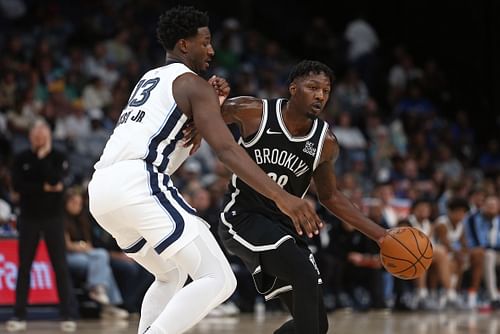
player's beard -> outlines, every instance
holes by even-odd
[[[306,115],[307,117],[308,118],[313,121],[317,119],[319,117],[316,114],[308,112]]]

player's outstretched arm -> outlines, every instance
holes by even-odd
[[[193,74],[185,74],[175,80],[173,90],[175,99],[182,111],[190,110],[196,127],[201,135],[214,150],[219,159],[245,182],[261,194],[274,201],[281,210],[290,217],[300,234],[304,232],[311,237],[317,232],[322,223],[314,210],[310,208],[307,202],[286,192],[281,188],[257,166],[244,150],[236,143],[221,116],[219,104],[213,88],[203,79]]]
[[[385,229],[368,218],[358,209],[354,205],[342,192],[338,190],[336,182],[336,177],[334,173],[334,163],[338,157],[339,149],[338,143],[331,133],[329,133],[325,141],[320,162],[313,175],[320,203],[328,209],[329,211],[340,219],[351,225],[366,235],[373,240],[381,244],[387,233]]]

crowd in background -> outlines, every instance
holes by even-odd
[[[448,89],[446,75],[435,60],[418,63],[404,46],[393,48],[392,59],[380,59],[383,40],[369,23],[361,18],[354,19],[345,27],[339,47],[325,19],[316,18],[306,24],[303,43],[311,59],[319,59],[333,66],[336,80],[330,102],[322,116],[329,122],[342,150],[335,167],[339,188],[372,219],[388,228],[406,224],[420,228],[434,240],[437,257],[427,276],[417,282],[400,281],[387,274],[380,265],[377,245],[318,206],[318,211],[327,225],[312,242],[324,280],[325,300],[329,309],[352,308],[440,309],[448,306],[462,308],[497,307],[500,301],[495,269],[500,260],[500,139],[494,133],[484,146],[478,144],[478,130],[471,127],[470,114],[459,108],[445,113],[453,98]],[[50,126],[55,147],[67,154],[69,167],[65,180],[65,226],[68,262],[74,279],[83,283],[94,300],[117,305],[130,312],[139,311],[141,298],[153,278],[124,255],[110,236],[97,226],[88,212],[85,190],[93,168],[135,84],[145,71],[163,64],[165,55],[155,39],[156,20],[162,5],[151,1],[141,5],[126,1],[104,1],[73,6],[54,1],[46,6],[36,6],[30,1],[19,1],[17,6],[5,9],[0,40],[0,227],[3,236],[15,236],[19,199],[11,180],[13,157],[29,147],[28,132],[35,119],[44,118]],[[286,46],[266,37],[265,33],[244,26],[235,18],[228,18],[212,24],[213,44],[217,54],[209,72],[226,78],[231,85],[231,96],[246,95],[269,98],[287,96],[287,71],[299,60],[287,51]],[[204,142],[200,149],[174,175],[175,183],[185,198],[216,231],[222,199],[231,175]],[[238,260],[231,258],[240,285],[231,301],[243,312],[253,311],[257,299],[251,278]],[[100,275],[89,275],[88,257],[98,258]],[[316,207],[314,186],[307,196]],[[101,286],[111,286],[111,291],[103,292]],[[124,317],[123,313],[115,312],[113,316]]]

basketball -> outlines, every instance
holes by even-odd
[[[381,261],[386,270],[396,277],[407,280],[418,278],[429,268],[432,262],[433,250],[430,239],[421,231],[412,227],[398,227],[390,229],[388,234],[381,246],[380,253]]]

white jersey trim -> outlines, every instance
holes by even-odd
[[[282,101],[285,100],[281,98],[276,101],[276,107],[277,119],[279,124],[285,135],[290,141],[295,142],[299,142],[308,140],[312,138],[316,131],[318,124],[318,119],[314,120],[312,128],[309,133],[305,136],[301,137],[294,137],[288,130],[285,124],[282,116],[281,107]]]
[[[329,127],[327,123],[325,121],[324,123],[321,135],[318,142],[318,148],[314,162],[313,167],[313,171],[316,169],[319,163],[322,151],[323,148],[326,135],[327,132]]]
[[[259,141],[259,140],[264,132],[267,123],[268,115],[268,104],[267,100],[263,99],[262,100],[263,106],[262,111],[262,115],[261,120],[258,131],[254,138],[247,142],[246,143],[242,136],[241,139],[241,144],[245,147],[247,148],[252,146]]]
[[[231,201],[225,206],[224,210],[220,215],[222,223],[228,228],[228,232],[232,235],[233,239],[235,240],[245,247],[254,252],[261,252],[276,249],[284,242],[289,239],[294,239],[291,235],[287,235],[283,237],[276,242],[272,244],[259,246],[252,244],[243,238],[239,235],[233,230],[233,226],[227,221],[225,217],[225,213],[229,212],[230,208],[235,204],[236,198],[240,192],[236,185],[237,176],[233,173],[232,180],[232,184],[235,189],[231,195]]]

